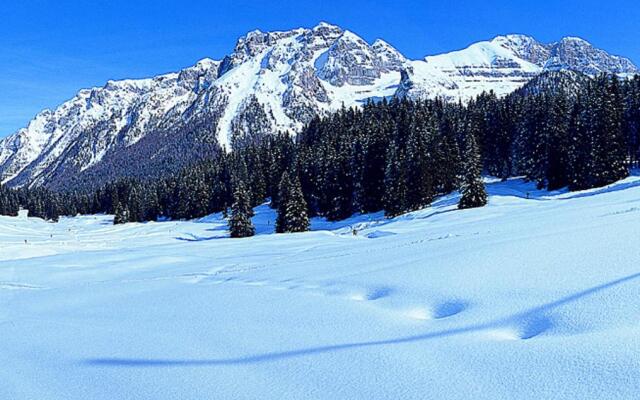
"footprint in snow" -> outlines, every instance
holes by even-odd
[[[498,340],[526,340],[534,338],[553,328],[555,324],[554,320],[550,317],[543,315],[529,315],[508,323],[499,328],[489,330],[488,334],[490,338]]]
[[[447,318],[456,315],[460,313],[468,308],[468,303],[457,300],[451,300],[435,304],[431,306],[420,307],[416,307],[408,310],[404,313],[407,317],[418,320],[434,320]]]
[[[357,291],[348,295],[349,298],[356,301],[373,301],[389,296],[393,290],[388,287],[383,286],[377,287],[367,289],[363,291]]]

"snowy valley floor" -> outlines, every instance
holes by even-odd
[[[457,211],[455,196],[441,199],[428,209],[387,221],[379,215],[360,216],[337,224],[314,220],[314,233],[270,235],[275,216],[267,207],[259,207],[255,220],[260,235],[250,239],[230,240],[220,215],[193,222],[168,222],[112,226],[109,216],[66,218],[56,225],[33,219],[0,217],[0,399],[631,399],[640,397],[640,176],[636,175],[607,188],[576,193],[538,191],[519,180],[489,184],[490,204],[482,209]],[[353,224],[360,228],[357,237],[350,234]]]

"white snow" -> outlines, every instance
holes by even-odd
[[[445,54],[427,57],[425,60],[429,63],[445,71],[452,71],[461,68],[475,69],[484,68],[488,69],[492,68],[497,60],[508,60],[518,66],[512,70],[526,72],[537,73],[541,72],[541,68],[524,60],[519,59],[509,50],[492,42],[480,42],[470,46],[466,49]]]
[[[348,107],[365,104],[369,99],[376,100],[380,100],[384,97],[391,98],[396,92],[400,78],[400,72],[391,71],[384,73],[370,85],[355,85],[345,84],[342,86],[334,86],[323,80],[320,81],[326,91],[329,95],[331,101],[326,109],[329,111],[334,111],[339,109],[343,106]]]
[[[542,68],[519,58],[513,51],[502,46],[500,42],[492,41],[487,41],[474,44],[463,50],[435,56],[426,57],[424,61],[412,61],[415,76],[411,78],[417,86],[419,97],[429,97],[442,96],[446,98],[466,101],[479,95],[483,92],[492,90],[500,96],[510,93],[522,86],[535,75],[542,72]]]
[[[520,180],[487,183],[491,199],[487,208],[457,211],[455,194],[438,200],[432,207],[387,221],[381,214],[358,216],[338,224],[316,219],[309,234],[271,235],[275,216],[267,206],[258,207],[255,219],[258,235],[250,239],[230,240],[220,214],[197,221],[112,225],[109,215],[66,218],[56,225],[35,219],[0,217],[0,399],[196,399],[635,399],[640,391],[640,269],[636,244],[640,222],[640,176],[636,175],[607,188],[575,193],[538,191]]]

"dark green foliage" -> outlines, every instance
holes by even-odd
[[[304,232],[309,230],[309,220],[307,210],[307,204],[304,198],[299,178],[295,174],[292,179],[286,170],[282,176],[279,187],[279,201],[277,209],[276,232],[281,233]]]
[[[394,145],[390,146],[387,158],[387,165],[385,171],[385,178],[384,183],[385,187],[385,191],[383,195],[383,202],[386,216],[390,217],[394,217],[401,214],[407,210],[407,188],[404,167],[404,155]]]
[[[625,90],[615,77],[602,76],[590,82],[581,97],[573,104],[569,120],[569,145],[567,151],[567,165],[568,185],[571,190],[579,190],[607,185],[627,176],[629,167],[637,166],[637,144],[634,144],[637,132],[633,129],[634,123],[633,112],[626,108],[634,102],[632,101],[625,106],[624,91],[633,90],[636,81],[629,81]]]
[[[229,229],[232,238],[243,238],[253,236],[256,232],[251,220],[252,212],[250,205],[249,195],[245,186],[242,182],[237,182],[233,197],[234,197],[234,202],[231,208],[231,214],[229,218]]]
[[[114,221],[114,225],[123,224],[129,222],[130,222],[129,213],[128,209],[124,206],[118,203],[115,209]]]
[[[11,216],[17,216],[20,208],[21,203],[17,191],[11,190],[4,187],[0,184],[0,215]]]
[[[461,197],[458,206],[461,209],[475,208],[484,206],[487,202],[487,195],[481,175],[481,168],[482,163],[475,137],[470,133],[466,139],[464,155],[465,161],[465,169],[461,191]]]

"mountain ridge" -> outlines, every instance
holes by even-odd
[[[230,148],[278,131],[296,132],[316,115],[322,115],[344,106],[356,106],[372,99],[395,97],[416,99],[440,97],[449,101],[465,101],[491,89],[500,96],[511,93],[545,71],[570,70],[592,75],[604,72],[626,76],[638,73],[638,69],[629,59],[611,55],[582,39],[571,37],[549,44],[539,42],[530,36],[519,34],[501,35],[490,40],[475,43],[464,49],[411,61],[382,39],[369,43],[351,31],[323,22],[314,27],[272,32],[252,31],[237,40],[232,53],[219,60],[205,58],[183,70],[143,79],[110,80],[102,87],[80,90],[77,95],[53,110],[43,110],[26,127],[0,141],[0,181],[11,186],[32,186],[67,187],[90,177],[129,175],[129,168],[147,172],[157,168],[177,168],[192,161],[194,157],[205,157],[215,152],[217,145]],[[136,159],[135,154],[145,154],[145,159]]]

